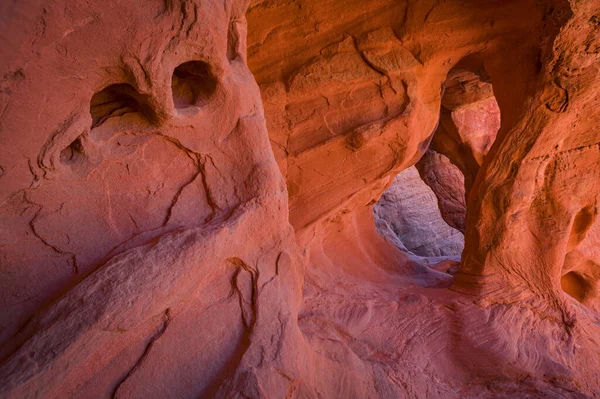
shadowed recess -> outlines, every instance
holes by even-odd
[[[129,113],[140,113],[147,119],[151,120],[154,116],[152,110],[146,103],[146,96],[141,95],[129,84],[122,83],[109,86],[94,95],[91,100],[90,107],[90,111],[92,118],[92,128],[97,127],[110,118],[122,116]]]
[[[176,109],[184,109],[190,107],[196,107],[204,105],[209,98],[214,94],[217,86],[217,81],[211,72],[210,67],[207,63],[200,61],[189,61],[178,66],[174,71],[172,78],[172,87],[173,103]]]

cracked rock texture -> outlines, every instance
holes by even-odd
[[[600,2],[596,0],[449,1],[347,0],[162,0],[103,2],[36,0],[0,4],[0,398],[600,398],[600,226],[598,221],[600,165],[600,91]],[[393,218],[397,228],[372,212],[389,187],[405,199],[412,193],[392,184],[412,181],[426,197],[413,197],[410,220]],[[437,239],[426,241],[443,229],[464,235],[464,243],[446,251]],[[399,205],[389,195],[393,216]]]

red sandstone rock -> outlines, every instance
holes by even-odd
[[[430,149],[424,155],[416,165],[420,175],[424,182],[431,188],[437,199],[438,207],[445,222],[450,226],[462,232],[465,230],[466,208],[465,185],[464,176],[458,167],[451,163],[447,157]]]
[[[479,169],[496,138],[501,122],[501,117],[498,105],[493,93],[493,89],[490,79],[481,62],[476,63],[461,61],[463,67],[455,67],[449,71],[443,86],[444,90],[441,101],[440,118],[440,123],[432,139],[432,148],[449,158],[451,162],[459,168],[464,177],[465,190],[467,195],[476,178]],[[474,71],[463,69],[469,67]]]
[[[241,2],[201,4],[196,2],[151,2],[144,5],[122,2],[113,6],[47,1],[37,4],[3,3],[0,35],[7,44],[1,51],[2,91],[7,96],[0,123],[0,162],[2,166],[0,223],[2,227],[0,320],[1,334],[0,396],[14,398],[45,397],[198,397],[215,394],[226,379],[245,364],[262,374],[253,357],[261,338],[286,332],[286,319],[294,320],[301,286],[299,257],[287,219],[287,193],[269,145],[258,89],[245,61],[245,5]],[[282,342],[264,350],[280,353],[282,362],[292,358]],[[271,379],[274,394],[288,388],[287,379]],[[259,311],[269,315],[263,329]]]
[[[348,0],[165,1],[94,3],[41,0],[0,3],[0,312],[0,396],[9,398],[130,397],[308,398],[597,397],[600,387],[597,190],[599,160],[597,129],[600,5],[597,1],[440,1]],[[441,169],[425,167],[429,145],[463,172],[467,203],[464,252],[460,264],[405,253],[377,231],[372,208],[399,173],[421,161],[423,179]],[[447,221],[461,204],[442,194],[445,182],[432,186]]]
[[[578,121],[581,131],[598,123],[591,110],[599,104],[593,90],[598,56],[593,52],[599,3],[591,1],[575,3],[491,2],[368,2],[260,2],[249,11],[250,64],[261,87],[273,149],[289,185],[290,218],[310,256],[300,320],[300,328],[327,361],[327,374],[333,368],[343,383],[321,382],[318,391],[329,397],[535,397],[596,396],[598,376],[597,331],[593,325],[593,262],[567,248],[573,261],[562,271],[540,264],[541,254],[552,248],[556,264],[567,254],[558,236],[569,235],[569,228],[552,229],[553,215],[570,207],[553,208],[542,196],[553,189],[565,200],[574,194],[567,181],[535,174],[543,169],[537,164],[519,166],[522,159],[511,154],[530,151],[528,129],[537,129],[553,110],[571,118],[584,114],[586,122]],[[411,289],[406,294],[398,278],[429,287],[444,283],[416,266],[416,261],[378,242],[363,208],[374,204],[396,174],[417,161],[431,142],[434,149],[444,154],[464,173],[466,189],[477,188],[470,196],[466,227],[466,252],[454,291],[462,294],[452,299],[437,291]],[[585,108],[566,109],[566,77],[546,86],[536,83],[555,79],[551,71],[572,51],[589,72],[571,69],[569,87],[587,88]],[[557,134],[544,145],[555,150],[537,154],[539,164],[563,148],[569,150],[578,146],[565,143],[572,121],[552,127]],[[542,222],[546,244],[538,248],[528,229]],[[555,46],[554,39],[568,20],[572,34]],[[570,166],[591,180],[597,175],[590,157],[585,172]],[[581,307],[559,288],[562,274],[565,289],[589,305]],[[580,236],[592,240],[594,230],[584,223]],[[534,289],[541,272],[551,283]],[[462,71],[461,86],[452,85],[457,71]],[[432,138],[441,105],[441,123]],[[591,133],[577,140],[595,142]],[[517,170],[523,170],[520,182],[513,181]],[[542,99],[536,106],[531,101],[537,92]],[[548,185],[540,191],[519,188]],[[507,208],[512,201],[520,205],[513,211]],[[580,272],[568,275],[572,263]],[[506,137],[514,138],[510,147],[504,144]],[[565,226],[572,217],[559,216]],[[531,271],[524,279],[520,271],[526,268]],[[538,204],[531,193],[541,196]],[[512,271],[501,271],[508,263]],[[379,248],[375,257],[371,247]]]

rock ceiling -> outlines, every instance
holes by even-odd
[[[167,0],[103,2],[38,0],[0,3],[0,396],[8,398],[516,398],[597,398],[600,392],[600,226],[598,222],[600,167],[600,2],[596,0],[449,1],[345,0]]]

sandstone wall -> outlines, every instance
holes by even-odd
[[[165,0],[109,3],[51,0],[0,3],[0,303],[0,396],[9,398],[130,397],[310,398],[597,397],[599,392],[598,299],[598,115],[600,4],[597,0],[497,1],[283,0]],[[430,262],[403,252],[377,232],[371,208],[400,172],[416,164],[432,145],[463,172],[466,194],[465,247],[460,264]],[[474,121],[490,128],[485,136],[471,135]],[[447,221],[457,214],[455,201],[444,215]],[[489,117],[480,120],[469,115],[475,107]]]

